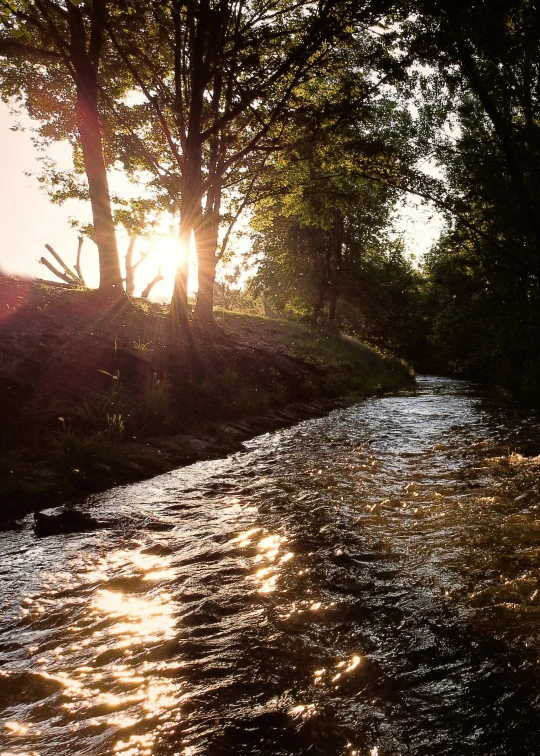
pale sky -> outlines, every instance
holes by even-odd
[[[0,269],[6,272],[42,278],[57,280],[38,260],[42,255],[48,257],[43,245],[49,243],[71,266],[75,262],[78,234],[69,224],[70,216],[87,223],[91,217],[89,203],[70,201],[62,206],[53,205],[35,177],[24,173],[40,170],[30,131],[16,132],[10,130],[15,121],[7,106],[0,102],[0,157],[3,179],[0,200]],[[442,227],[441,217],[411,198],[399,213],[398,229],[404,236],[409,252],[420,258],[437,239]],[[156,246],[156,259],[145,262],[145,268],[141,268],[141,286],[153,278],[157,265],[161,263],[168,280],[155,289],[156,296],[167,296],[170,290],[170,279],[173,274],[176,254],[175,241],[162,239]],[[97,285],[97,247],[89,240],[85,240],[82,262],[83,272],[90,286]],[[69,148],[56,144],[52,154],[64,165],[69,164]],[[121,254],[127,243],[125,238],[119,237]]]
[[[5,104],[0,101],[0,161],[3,177],[0,199],[0,268],[5,272],[58,281],[56,277],[37,261],[43,256],[55,264],[44,248],[49,243],[69,265],[73,266],[76,260],[78,232],[70,226],[70,216],[84,223],[91,222],[90,203],[72,200],[61,206],[51,203],[44,189],[40,187],[36,176],[24,175],[29,172],[39,172],[41,167],[37,159],[38,153],[31,139],[31,122],[27,117],[14,118]],[[172,293],[172,279],[174,275],[177,242],[172,239],[156,239],[154,246],[155,252],[137,271],[140,290],[154,277],[160,264],[167,279],[153,289],[153,296],[166,297]],[[81,266],[88,286],[98,286],[98,263],[97,248],[91,240],[85,238]],[[69,145],[57,144],[48,153],[63,167],[71,166],[71,150]],[[127,248],[128,240],[126,234],[121,231],[117,236],[121,259]],[[20,119],[25,126],[26,131],[12,131],[11,126]],[[118,176],[111,176],[111,187],[118,183]],[[149,243],[141,239],[140,249],[145,250]]]
[[[9,130],[15,121],[4,103],[0,103],[0,161],[3,176],[0,206],[0,237],[1,241],[0,266],[6,272],[46,278],[52,277],[44,266],[37,262],[42,255],[46,255],[44,244],[49,243],[62,255],[70,259],[65,261],[73,263],[77,247],[77,232],[70,228],[68,219],[71,214],[89,218],[84,203],[70,202],[62,207],[51,204],[45,192],[39,187],[36,177],[25,176],[25,172],[36,171],[39,167],[36,158],[37,152],[31,141],[30,132],[16,132]],[[88,243],[88,257],[97,256],[94,245]],[[91,279],[91,268],[96,266],[88,265],[88,272]]]

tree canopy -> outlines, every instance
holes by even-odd
[[[120,224],[134,235],[165,211],[178,219],[180,250],[172,307],[173,323],[185,333],[190,330],[187,284],[190,245],[195,244],[198,262],[198,287],[193,323],[206,330],[212,323],[216,269],[226,253],[234,225],[242,215],[252,218],[252,245],[258,265],[254,285],[276,309],[290,307],[308,314],[314,323],[325,317],[404,354],[419,353],[419,337],[437,365],[505,382],[518,364],[523,375],[537,371],[533,350],[540,312],[538,286],[540,262],[539,11],[527,0],[501,0],[471,4],[427,0],[301,1],[251,0],[121,0],[0,0],[0,92],[5,101],[18,100],[37,124],[41,141],[67,140],[73,147],[74,172],[64,174],[48,163],[42,179],[59,202],[73,195],[91,201],[93,217],[92,235],[99,249],[102,291],[117,297],[123,287],[115,229]],[[414,266],[393,226],[396,203],[409,191],[431,202],[445,214],[448,227],[424,263]],[[108,173],[114,166],[138,188],[139,198],[110,196]],[[132,294],[135,262],[131,245],[126,256],[126,289]]]

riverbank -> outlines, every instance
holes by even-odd
[[[411,370],[396,358],[383,356],[352,338],[316,331],[299,323],[231,313],[217,313],[217,327],[211,335],[197,334],[182,343],[170,328],[167,307],[139,299],[106,311],[95,291],[76,291],[38,281],[0,276],[0,497],[2,518],[16,518],[31,510],[60,503],[119,484],[139,480],[194,461],[221,457],[239,449],[246,438],[324,413],[349,397],[394,391],[414,381]]]

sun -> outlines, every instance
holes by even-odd
[[[137,288],[141,290],[157,275],[159,267],[164,280],[160,282],[151,290],[150,299],[159,301],[168,300],[172,297],[176,270],[186,252],[177,236],[169,235],[159,238],[151,243],[151,252],[137,272]],[[188,291],[191,295],[197,291],[197,261],[193,236],[192,234],[189,252],[189,270]]]

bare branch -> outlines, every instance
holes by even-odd
[[[156,284],[165,279],[162,274],[161,267],[158,269],[158,273],[153,280],[149,282],[141,294],[141,298],[148,298],[151,291]]]
[[[77,274],[83,286],[88,287],[82,273],[81,266],[81,259],[82,249],[84,241],[84,237],[78,237],[77,261],[74,267]]]
[[[70,269],[64,261],[49,244],[46,244],[45,247],[63,269],[65,275],[71,278],[72,282],[77,284],[82,283],[76,273]]]
[[[63,281],[72,286],[75,286],[75,281],[57,269],[45,258],[41,256],[39,262],[49,269],[52,273]]]
[[[166,119],[160,106],[158,105],[157,98],[153,97],[136,68],[131,61],[127,53],[123,50],[109,24],[107,22],[106,27],[113,44],[123,60],[134,79],[141,89],[149,102],[155,111],[162,128],[168,144],[179,166],[183,166],[183,160],[177,146],[174,141]]]

